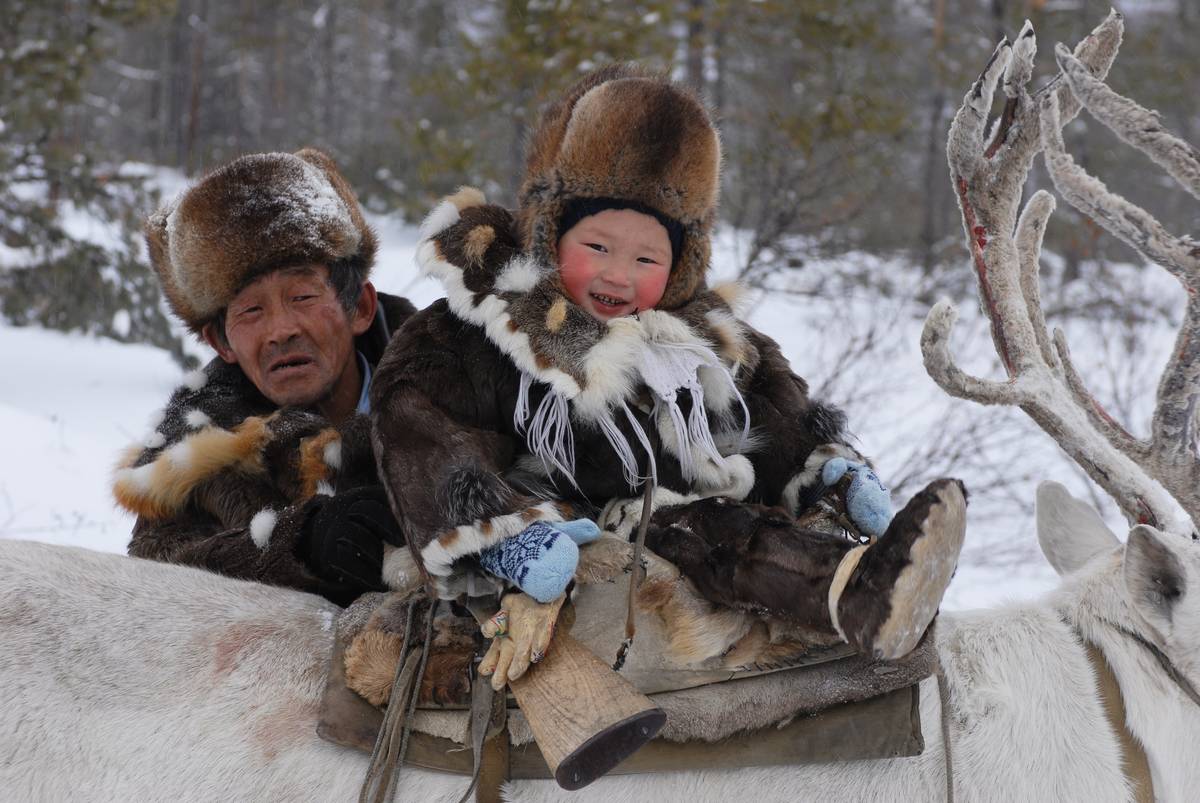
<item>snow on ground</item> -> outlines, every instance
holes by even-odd
[[[1033,596],[1053,587],[1057,579],[1037,547],[1032,511],[1033,490],[1042,478],[1063,481],[1077,494],[1086,494],[1086,482],[1055,446],[1017,411],[981,407],[947,397],[924,373],[917,343],[925,309],[908,301],[885,301],[849,287],[836,304],[804,296],[802,284],[848,269],[893,275],[901,283],[898,295],[912,297],[903,265],[862,254],[806,266],[805,273],[784,277],[744,297],[744,314],[751,323],[779,341],[794,368],[818,393],[846,407],[859,448],[875,460],[881,476],[895,489],[898,506],[934,476],[959,475],[972,491],[967,544],[944,606],[949,609],[980,607]],[[0,537],[31,539],[122,553],[133,521],[113,504],[108,489],[110,471],[122,451],[148,434],[151,417],[162,406],[183,373],[162,350],[0,323],[0,426],[8,449],[0,465]],[[381,290],[407,296],[420,308],[441,296],[438,284],[417,275],[415,265],[416,227],[390,217],[370,216],[382,243],[373,280]],[[1077,360],[1090,379],[1092,370],[1119,395],[1122,387],[1139,380],[1110,369],[1121,356],[1112,352],[1121,335],[1109,326],[1067,326]],[[965,369],[994,378],[999,370],[985,325],[971,303],[965,303],[954,346]],[[1152,378],[1170,349],[1173,332],[1165,324],[1132,364]],[[1128,283],[1168,299],[1180,293],[1160,271],[1129,269]],[[719,277],[732,275],[734,239],[726,236],[719,242],[714,266]],[[1152,384],[1122,411],[1135,418],[1147,415]],[[958,451],[951,465],[943,465],[923,453],[934,446]],[[997,488],[996,477],[1008,473],[1021,478],[1011,487]],[[1104,512],[1116,533],[1125,531],[1110,505]],[[870,358],[860,358],[863,344],[870,344]]]

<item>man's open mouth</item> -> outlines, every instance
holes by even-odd
[[[273,374],[282,371],[303,367],[314,363],[313,358],[297,355],[280,358],[271,363],[269,367],[269,373]]]
[[[623,306],[630,303],[623,299],[603,294],[591,293],[590,296],[600,305],[613,308]]]

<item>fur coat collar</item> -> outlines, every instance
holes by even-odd
[[[737,377],[754,371],[759,355],[731,307],[732,288],[704,289],[671,310],[656,309],[601,322],[572,302],[562,286],[556,266],[519,249],[509,212],[486,203],[481,192],[467,187],[437,206],[424,223],[417,259],[422,271],[442,282],[450,309],[459,317],[482,328],[487,338],[522,372],[522,392],[517,407],[517,427],[530,433],[530,446],[543,461],[571,476],[570,420],[602,429],[622,460],[629,480],[637,479],[631,447],[613,424],[617,417],[632,421],[628,405],[653,406],[655,423],[664,445],[679,457],[686,476],[696,474],[698,462],[721,462],[723,458],[709,425],[748,433],[749,423]],[[535,414],[527,408],[528,388],[535,381],[551,388]],[[643,447],[652,452],[642,429],[634,427]]]

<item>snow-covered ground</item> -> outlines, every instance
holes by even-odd
[[[875,459],[881,476],[897,488],[897,505],[936,475],[960,476],[972,491],[968,537],[962,561],[946,600],[946,608],[981,607],[1037,594],[1055,585],[1055,575],[1040,554],[1033,525],[1032,502],[1037,481],[1050,478],[1066,482],[1078,495],[1087,491],[1081,475],[1051,442],[1017,411],[978,407],[946,397],[924,373],[918,347],[923,308],[907,301],[888,301],[849,288],[834,304],[792,292],[847,270],[889,273],[900,297],[909,295],[904,264],[857,255],[838,262],[814,262],[801,272],[746,295],[744,314],[751,323],[779,341],[795,369],[819,392],[845,405],[860,448]],[[122,553],[133,521],[113,503],[108,491],[109,475],[122,450],[146,436],[150,419],[180,380],[181,370],[159,349],[0,323],[0,427],[7,450],[0,460],[0,537],[31,539]],[[1146,372],[1145,392],[1124,401],[1130,415],[1144,421],[1156,374],[1174,336],[1168,324],[1159,325],[1125,374],[1113,368],[1120,356],[1112,353],[1120,334],[1101,325],[1067,326],[1077,361],[1089,378],[1095,369],[1101,394],[1138,386],[1137,370]],[[440,297],[438,284],[417,276],[414,261],[416,228],[388,217],[372,217],[382,244],[373,281],[382,290],[408,296],[420,307]],[[971,303],[963,304],[955,348],[965,369],[995,377],[998,370],[984,323]],[[1161,270],[1127,268],[1127,282],[1164,299],[1183,295]],[[728,233],[720,239],[715,258],[717,275],[731,275],[737,239]],[[1109,505],[1105,513],[1118,534],[1124,528]],[[1013,485],[1000,487],[995,480],[1002,475],[1019,477]],[[927,450],[955,458],[929,458]]]

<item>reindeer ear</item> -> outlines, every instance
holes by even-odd
[[[1119,539],[1105,524],[1092,506],[1073,497],[1063,485],[1052,481],[1045,481],[1038,486],[1036,501],[1036,516],[1038,537],[1043,553],[1059,575],[1063,575],[1074,571],[1102,552],[1109,551],[1120,545]]]
[[[1145,525],[1138,525],[1131,530],[1125,549],[1124,568],[1125,583],[1135,609],[1163,635],[1170,633],[1177,604],[1188,589],[1185,567],[1168,539],[1176,536],[1163,535],[1153,528]]]

